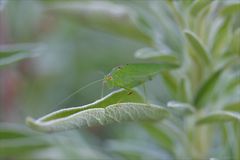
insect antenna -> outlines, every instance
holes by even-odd
[[[93,85],[99,82],[104,80],[103,77],[102,79],[96,80],[92,82],[91,82],[84,86],[78,89],[65,98],[56,105],[57,106],[61,105],[62,104],[66,101],[68,100],[75,95],[81,91],[92,85]]]
[[[105,87],[104,89],[105,85],[104,83],[105,83],[104,79],[105,81],[105,76],[106,76],[105,72],[101,71],[98,71],[98,73],[102,75],[104,78],[101,80],[103,80],[101,86],[101,94],[100,98],[103,98],[104,94],[104,93]]]
[[[104,94],[104,88],[105,90],[104,86],[105,87],[104,83],[106,82],[102,81],[102,85],[101,94],[101,98],[103,98]]]
[[[142,83],[144,95],[144,103],[148,104],[147,98],[148,100],[147,96],[148,97],[147,93],[146,84],[144,83],[143,85]]]

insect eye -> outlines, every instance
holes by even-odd
[[[109,75],[105,77],[106,82],[107,81],[111,81],[113,79],[112,76]]]
[[[113,79],[111,75],[110,77],[109,75],[108,80],[112,80]]]

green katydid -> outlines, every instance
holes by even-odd
[[[40,131],[44,131],[48,132],[74,128],[84,126],[91,126],[99,124],[105,124],[127,120],[156,119],[160,118],[164,110],[159,107],[154,108],[151,104],[135,103],[127,103],[133,100],[142,101],[142,96],[134,93],[137,93],[133,91],[127,92],[137,86],[143,83],[159,73],[164,69],[172,69],[178,67],[175,65],[163,63],[146,63],[144,64],[129,64],[116,67],[106,76],[104,77],[103,82],[111,85],[116,87],[120,87],[126,89],[121,91],[120,94],[113,96],[113,93],[89,105],[57,111],[37,120],[33,120],[32,118],[27,118],[27,124],[31,127]],[[103,80],[102,79],[93,82],[79,89],[72,94],[66,98],[60,104],[67,100],[80,91],[91,85]],[[123,101],[125,103],[120,103]],[[113,114],[114,116],[110,115]]]
[[[98,82],[103,80],[103,85],[105,82],[108,86],[113,87],[118,87],[123,88],[127,90],[130,90],[135,87],[142,84],[147,80],[151,80],[153,76],[157,75],[159,73],[163,70],[168,69],[173,69],[178,67],[180,65],[178,65],[174,63],[138,63],[134,64],[127,64],[119,66],[113,68],[111,72],[102,79],[94,81],[83,87],[82,87],[74,92],[70,95],[65,98],[64,100],[57,104],[59,105],[61,104],[82,90]],[[102,96],[103,98],[103,94],[102,92]],[[131,94],[131,92],[128,93]]]
[[[157,75],[159,73],[163,70],[168,69],[173,69],[178,67],[180,65],[168,63],[138,63],[136,64],[129,64],[123,65],[113,68],[111,72],[106,76],[104,78],[104,82],[108,84],[109,86],[114,87],[118,87],[130,90],[135,87],[144,83],[145,81],[150,80],[151,80],[153,76]]]

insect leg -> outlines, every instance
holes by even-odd
[[[146,86],[144,82],[143,84],[144,96],[144,103],[148,103],[147,100],[147,95]]]
[[[101,96],[102,99],[104,95],[104,89],[105,85],[103,84],[106,82],[102,81]]]

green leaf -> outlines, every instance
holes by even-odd
[[[209,34],[208,30],[209,32],[209,28],[210,26],[208,24],[209,18],[208,18],[211,13],[211,7],[212,9],[211,5],[209,5],[205,7],[196,17],[192,17],[193,25],[191,28],[195,31],[195,33],[201,37],[201,41],[204,42],[208,41]]]
[[[27,136],[31,135],[31,132],[27,131],[26,132],[26,128],[17,126],[18,125],[13,125],[7,124],[3,123],[5,124],[0,124],[0,138],[1,140],[4,139],[22,138],[29,137]]]
[[[16,44],[14,45],[8,45],[0,46],[0,67],[6,65],[22,60],[28,58],[32,57],[36,55],[37,54],[33,52],[36,51],[37,45],[35,44]]]
[[[142,101],[142,97],[133,91],[119,90],[121,91],[114,92],[99,100],[93,103],[83,106],[72,108],[63,109],[49,114],[37,120],[33,120],[32,118],[27,118],[26,122],[28,126],[36,130],[44,132],[50,132],[66,130],[81,127],[89,127],[99,125],[104,125],[116,122],[119,122],[135,120],[160,120],[166,117],[168,113],[164,108],[155,105],[139,103],[132,103],[132,101]],[[129,102],[127,103],[121,103],[123,102]]]
[[[240,123],[240,114],[235,112],[221,111],[217,111],[219,112],[214,112],[210,114],[199,119],[196,123],[197,125],[213,123],[222,123],[231,121]]]
[[[57,13],[57,15],[67,16],[74,20],[74,19],[84,26],[90,28],[114,34],[118,36],[122,36],[142,42],[151,45],[152,41],[149,36],[139,30],[134,23],[132,12],[128,10],[128,8],[122,5],[118,5],[105,1],[100,4],[97,2],[91,2],[87,3],[79,2],[67,2],[55,3],[53,6],[49,7],[49,10],[54,13]]]
[[[184,32],[187,39],[190,45],[194,50],[199,58],[200,58],[202,62],[208,65],[209,63],[210,65],[210,61],[209,54],[203,46],[204,46],[193,32],[187,31]]]
[[[223,70],[224,69],[220,69],[216,71],[212,74],[210,76],[200,87],[196,94],[194,99],[194,103],[193,103],[197,108],[201,108],[204,107],[205,103],[207,103],[207,99],[210,99],[219,79]]]
[[[236,12],[240,12],[240,3],[234,3],[223,7],[222,11],[221,9],[221,14],[223,15],[227,15],[236,14]]]
[[[135,139],[129,139],[123,140],[125,139],[117,140],[107,140],[105,145],[107,150],[114,154],[121,155],[122,160],[123,159],[134,160],[144,159],[154,160],[159,159],[159,157],[166,159],[162,157],[165,157],[162,151],[158,148],[152,144],[147,141],[140,139],[139,140],[134,138]],[[118,158],[114,158],[112,159],[116,159]]]
[[[178,87],[178,83],[176,78],[170,73],[165,71],[166,72],[162,72],[161,74],[162,80],[163,78],[164,83],[167,87],[173,96],[174,97],[176,97],[176,95],[178,91],[177,92]]]
[[[146,120],[160,120],[168,116],[168,112],[164,108],[155,105],[139,103],[119,103],[111,105],[102,107],[103,108],[94,108],[88,109],[69,115],[54,119],[50,117],[51,115],[46,116],[52,120],[46,120],[45,117],[35,121],[31,118],[27,118],[27,123],[30,127],[39,131],[46,132],[50,132],[66,130],[83,127],[90,127],[98,125],[105,125],[117,122],[119,123],[127,121]],[[65,109],[65,111],[69,111],[72,109]],[[61,110],[62,114],[65,113]]]
[[[233,56],[225,57],[220,61],[219,61],[217,65],[218,65],[218,69],[219,68],[225,69],[230,68],[228,69],[233,68],[238,68],[239,65],[240,67],[240,57],[239,57],[236,55],[231,55]]]
[[[212,53],[216,55],[220,55],[223,51],[226,46],[227,43],[226,43],[229,38],[229,33],[231,25],[231,20],[230,18],[226,18],[216,32],[216,33],[215,37],[213,41],[213,45],[211,50],[211,54]]]
[[[240,80],[239,76],[240,78],[240,73],[236,73],[234,74],[233,72],[233,75],[229,75],[229,80],[227,82],[225,91],[227,92],[225,93],[228,93],[238,89],[240,86]]]
[[[93,103],[78,107],[69,108],[67,109],[63,109],[48,115],[43,118],[45,120],[43,121],[48,121],[65,117],[79,112],[87,109],[94,108],[100,108],[105,107],[111,105],[115,103],[128,102],[143,102],[143,99],[136,91],[118,90],[119,91],[115,91],[101,99],[94,102]]]
[[[152,35],[153,33],[153,27],[151,26],[151,22],[149,22],[149,20],[151,17],[148,13],[141,10],[140,9],[136,15],[135,13],[133,17],[132,15],[133,19],[132,17],[133,22],[138,29],[147,35]]]
[[[140,59],[149,60],[155,60],[160,63],[164,63],[175,64],[177,65],[180,64],[179,59],[178,61],[177,57],[172,54],[160,53],[159,51],[155,50],[152,48],[143,48],[139,50],[135,53],[135,57]]]
[[[193,16],[197,16],[204,8],[210,4],[211,4],[212,0],[196,0],[193,4],[190,10],[190,14]]]
[[[229,49],[232,53],[238,55],[236,56],[240,56],[240,44],[239,46],[240,38],[240,28],[236,29],[232,37],[231,43],[230,44]]]
[[[183,17],[179,11],[177,9],[174,3],[173,2],[175,1],[169,0],[166,2],[171,12],[177,23],[181,28],[185,28],[186,24],[185,25],[185,21]]]
[[[21,126],[6,124],[0,124],[0,158],[2,157],[6,157],[15,155],[22,155],[20,156],[28,155],[32,152],[40,150],[50,146],[50,145],[47,141],[42,139],[38,134],[34,133],[26,128]]]
[[[165,149],[169,151],[171,151],[173,147],[173,139],[167,134],[169,133],[162,129],[161,129],[156,126],[155,126],[152,124],[146,123],[144,123],[142,124],[144,128],[155,140],[156,141]]]
[[[190,5],[195,1],[193,0],[189,0],[185,1],[178,1],[182,3],[180,4],[184,6],[183,7],[187,8],[191,6]],[[173,1],[175,0],[171,0],[169,1]]]
[[[0,157],[3,156],[21,155],[28,155],[32,152],[36,151],[40,151],[40,149],[44,149],[50,146],[49,145],[49,144],[42,140],[35,137],[31,137],[27,138],[18,139],[10,140],[0,140]]]
[[[235,111],[240,112],[240,101],[232,103],[231,103],[225,106],[224,105],[224,110]]]
[[[191,93],[190,85],[190,81],[189,83],[188,79],[184,78],[182,78],[179,83],[178,88],[178,98],[180,101],[187,102],[191,99],[190,96],[191,98],[191,94],[190,91]]]
[[[194,107],[190,104],[189,103],[185,103],[174,101],[170,101],[167,103],[167,107],[174,110],[178,112],[181,111],[186,111],[192,113],[194,113],[196,111]]]
[[[175,64],[165,63],[138,63],[136,64],[128,64],[120,66],[113,68],[111,72],[104,78],[105,84],[106,82],[109,86],[118,87],[124,88],[128,90],[130,90],[132,88],[142,84],[147,81],[152,79],[152,77],[157,75],[158,74],[162,71],[172,69],[174,69],[178,67],[179,66]]]
[[[9,53],[9,56],[4,57],[6,58],[1,58],[0,61],[0,67],[3,66],[19,61],[30,57],[31,56],[27,53],[24,53],[20,51],[16,51],[18,52],[13,52]]]

